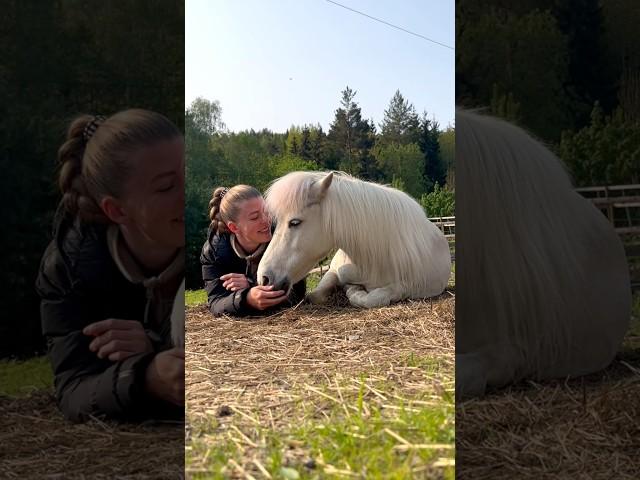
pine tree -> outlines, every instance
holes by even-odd
[[[326,136],[321,126],[319,124],[318,127],[313,129],[311,137],[311,142],[310,149],[311,159],[319,166],[326,167],[325,154],[325,150],[324,145],[326,140]]]
[[[434,184],[444,185],[446,178],[446,169],[441,156],[439,138],[441,133],[438,122],[434,119],[430,120],[427,116],[426,110],[420,118],[418,144],[424,156],[424,168],[422,174],[428,190],[432,189]]]
[[[334,120],[331,125],[328,136],[332,149],[330,163],[354,175],[359,175],[362,170],[361,160],[368,154],[372,145],[369,141],[369,135],[370,127],[367,121],[362,120],[361,109],[354,100],[357,92],[347,87],[342,92],[341,107],[336,110]]]
[[[302,130],[301,136],[300,151],[300,156],[304,159],[311,159],[311,151],[310,130],[306,125]]]
[[[381,128],[382,142],[387,145],[394,143],[405,144],[414,143],[418,138],[420,125],[419,118],[414,106],[407,100],[403,97],[399,90],[397,90],[391,100],[388,108],[384,113],[384,117],[380,126]]]

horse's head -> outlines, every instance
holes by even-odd
[[[333,172],[322,177],[315,173],[293,172],[276,181],[268,190],[266,194],[267,205],[276,222],[276,229],[272,239],[261,260],[257,274],[258,282],[262,285],[273,285],[276,290],[282,289],[286,291],[294,284],[304,278],[310,269],[334,248],[333,241],[325,230],[322,215],[322,205],[333,179]]]

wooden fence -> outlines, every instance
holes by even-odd
[[[632,290],[640,289],[640,183],[631,185],[598,186],[575,189],[576,191],[588,199],[605,214],[614,227],[617,233],[621,236],[629,264],[632,278]]]

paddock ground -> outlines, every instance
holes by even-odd
[[[319,307],[306,304],[266,318],[247,320],[214,317],[201,305],[187,309],[187,352],[186,379],[187,401],[186,468],[188,478],[319,478],[453,478],[455,473],[454,336],[454,294],[446,292],[432,301],[405,302],[385,308],[363,310],[350,307],[344,298],[335,297],[333,306]]]
[[[35,390],[25,396],[12,396],[0,395],[0,478],[14,479],[87,479],[106,480],[117,479],[128,480],[183,479],[184,443],[184,423],[149,423],[142,425],[123,425],[109,422],[91,421],[84,424],[72,424],[66,421],[57,409],[51,388]]]
[[[527,382],[487,396],[482,399],[459,403],[456,410],[457,479],[547,479],[555,478],[592,479],[640,479],[640,293],[636,293],[631,326],[621,351],[611,366],[603,372],[574,380],[546,382],[542,384]]]

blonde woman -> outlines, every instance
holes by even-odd
[[[117,113],[108,118],[81,115],[70,124],[66,140],[59,150],[59,185],[63,195],[54,220],[54,237],[43,255],[36,286],[41,298],[41,321],[55,378],[56,397],[62,413],[71,421],[82,421],[92,416],[129,420],[149,418],[182,418],[184,414],[184,349],[172,347],[170,317],[173,303],[184,274],[184,143],[182,134],[168,119],[158,113],[134,109]]]
[[[202,273],[208,297],[208,307],[215,316],[225,314],[239,316],[260,315],[279,307],[293,305],[304,298],[305,290],[305,279],[284,290],[273,290],[273,286],[261,286],[256,277],[259,262],[272,236],[273,228],[263,197],[256,188],[246,185],[237,185],[231,188],[220,187],[215,189],[210,204],[210,217],[211,221],[207,240],[204,244],[201,255]]]

